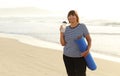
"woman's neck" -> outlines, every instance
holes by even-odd
[[[76,27],[78,24],[78,22],[74,23],[70,23],[72,24],[69,26],[73,27]]]

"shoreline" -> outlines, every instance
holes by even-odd
[[[0,47],[1,45],[0,52],[0,69],[1,67],[0,74],[2,76],[67,76],[65,68],[62,57],[62,51],[57,50],[48,48],[33,46],[28,44],[22,43],[18,40],[11,38],[4,37],[0,37]],[[111,61],[98,58],[95,57],[95,61],[97,64],[97,70],[93,71],[92,71],[87,68],[87,75],[92,76],[119,76],[120,74],[119,69],[120,71],[120,63],[114,62]]]
[[[20,42],[25,44],[34,46],[39,47],[45,48],[52,49],[60,51],[64,50],[63,49],[62,45],[61,47],[60,44],[50,42],[37,39],[30,36],[22,35],[10,34],[0,33],[0,37],[4,38],[8,38],[18,40]],[[108,55],[98,53],[92,52],[91,51],[92,56],[96,58],[107,60],[120,63],[120,58],[119,57],[115,57]]]

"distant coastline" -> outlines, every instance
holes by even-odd
[[[0,17],[40,17],[44,16],[42,17],[47,16],[53,16],[56,15],[54,16],[60,15],[62,11],[57,11],[44,9],[35,7],[17,7],[15,8],[0,8]],[[57,14],[57,15],[54,14],[58,13]]]

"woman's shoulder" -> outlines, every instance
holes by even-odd
[[[79,27],[86,28],[86,24],[82,23],[81,24],[80,22]]]
[[[84,26],[86,26],[85,23],[79,23],[79,25]]]

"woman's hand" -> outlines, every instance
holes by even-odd
[[[63,27],[61,25],[60,27],[60,42],[62,46],[65,46],[66,43],[64,37],[64,32],[62,31]]]
[[[59,29],[61,33],[62,28],[63,30],[62,25],[60,25],[60,29]]]
[[[60,32],[64,33],[66,28],[66,26],[65,25],[61,25],[60,28]]]
[[[86,34],[86,39],[88,43],[88,46],[86,51],[81,54],[83,57],[86,57],[88,54],[90,50],[91,46],[91,38],[89,34],[87,36]]]
[[[84,51],[86,52],[81,53],[82,58],[83,57],[86,57],[88,55],[89,51],[89,50]]]

